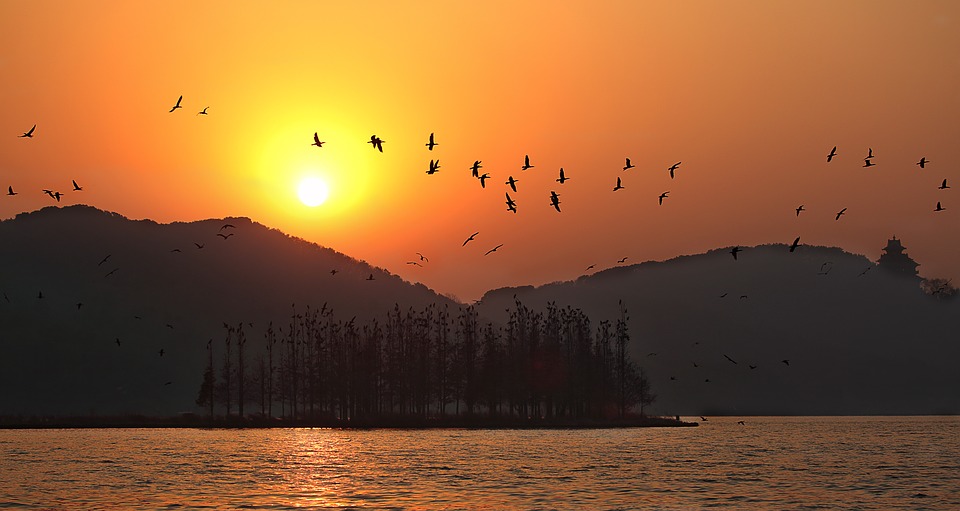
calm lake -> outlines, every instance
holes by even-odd
[[[491,509],[761,509],[960,510],[960,417],[747,417],[743,426],[734,418],[710,418],[698,428],[660,428],[589,430],[389,430],[270,429],[256,430],[136,429],[0,430],[0,508],[37,509]]]

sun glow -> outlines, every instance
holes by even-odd
[[[327,200],[329,192],[328,186],[322,179],[315,177],[308,177],[301,180],[297,190],[298,197],[303,204],[310,207],[315,207],[321,205]]]

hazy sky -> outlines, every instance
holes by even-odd
[[[799,234],[804,244],[833,245],[876,259],[890,235],[901,237],[924,276],[960,279],[960,1],[395,2],[86,2],[1,0],[0,10],[0,85],[5,107],[0,122],[0,185],[20,194],[0,197],[0,218],[56,204],[42,189],[64,191],[63,205],[81,202],[128,216],[167,222],[240,215],[329,247],[463,299],[475,299],[488,288],[572,279],[588,268],[674,257],[724,246],[790,242]],[[329,201],[312,209],[297,200],[297,183],[313,174],[330,186]],[[505,210],[507,176],[518,178],[517,215]],[[468,168],[476,159],[491,176],[483,189]],[[366,142],[373,133],[385,141],[382,155]],[[418,251],[430,259],[421,267],[406,264]],[[559,192],[562,214],[550,207],[550,191]],[[440,173],[426,175],[430,159],[440,159]],[[431,153],[424,145],[431,131],[439,144]],[[869,147],[876,167],[862,168]],[[832,146],[839,146],[833,163],[824,161]],[[182,93],[184,109],[168,112]],[[481,232],[466,248],[460,245],[475,230]],[[17,138],[37,123],[33,139]],[[315,130],[326,145],[311,147]],[[525,153],[535,167],[521,172]],[[561,166],[571,181],[556,183]],[[672,181],[667,167],[682,161]],[[923,156],[931,162],[923,170],[915,164]],[[621,171],[627,156],[637,168]],[[937,190],[943,178],[956,188]],[[70,192],[72,178],[85,190]],[[625,189],[612,192],[619,176]],[[670,191],[661,207],[656,197]]]

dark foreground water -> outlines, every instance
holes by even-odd
[[[742,426],[733,418],[710,418],[698,428],[660,428],[597,430],[388,430],[350,431],[314,429],[232,430],[150,429],[0,430],[0,508],[45,509],[583,509],[761,509],[960,510],[960,417],[810,418],[745,418]]]

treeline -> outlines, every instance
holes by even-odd
[[[453,416],[528,419],[621,419],[638,407],[640,412],[655,399],[640,368],[629,358],[627,312],[622,302],[616,322],[602,321],[595,328],[582,310],[548,304],[544,312],[532,311],[517,300],[504,327],[481,321],[473,307],[459,308],[453,316],[449,308],[432,305],[418,311],[396,307],[383,318],[360,326],[355,320],[339,321],[328,307],[298,310],[294,304],[289,323],[281,327],[270,324],[259,343],[248,340],[244,323],[226,324],[223,342],[208,341],[208,360],[196,403],[213,416],[279,418],[299,420],[372,422],[389,419],[441,419]]]

